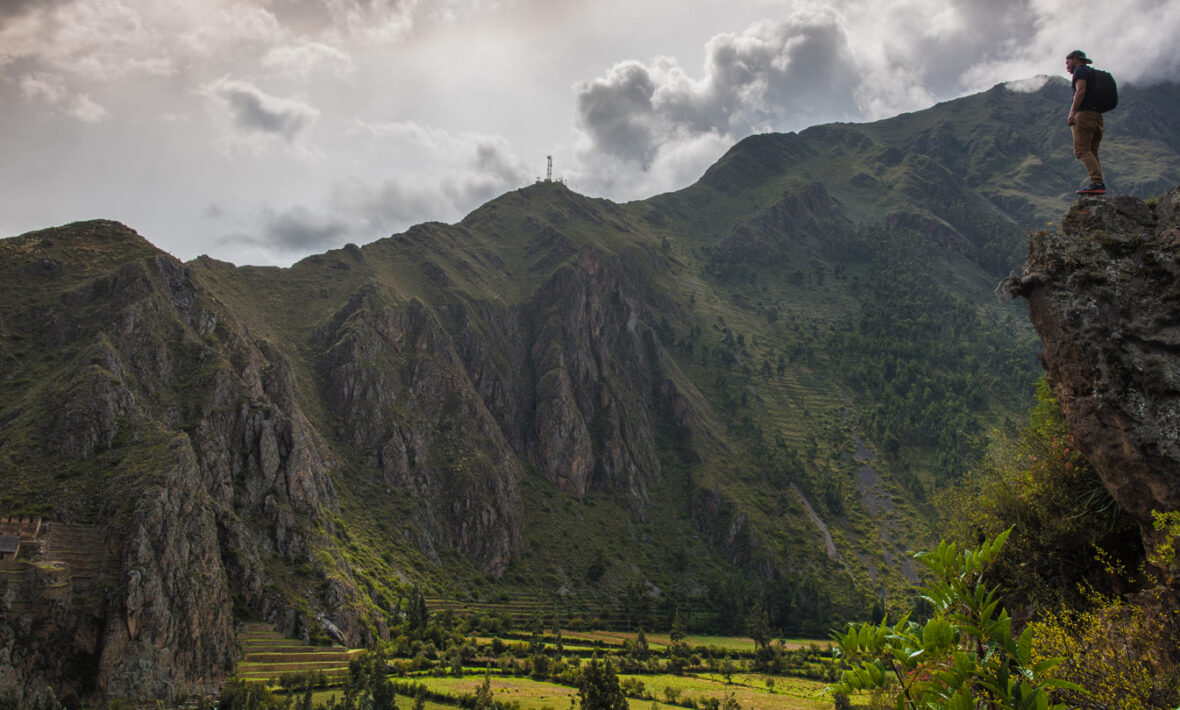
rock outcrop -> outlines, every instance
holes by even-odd
[[[1029,235],[1029,255],[1022,272],[1013,274],[1000,288],[1027,299],[1031,319],[1044,344],[1042,359],[1050,385],[1081,448],[1118,504],[1138,522],[1148,553],[1162,540],[1153,525],[1152,512],[1180,511],[1180,188],[1175,188],[1152,205],[1131,197],[1082,197],[1070,211],[1059,233],[1043,231]]]

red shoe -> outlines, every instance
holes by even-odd
[[[1076,194],[1082,195],[1093,194],[1105,194],[1106,190],[1105,185],[1101,183],[1091,183],[1083,188],[1076,191]]]

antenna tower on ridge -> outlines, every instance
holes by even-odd
[[[552,172],[553,160],[550,154],[547,158],[547,169],[546,182],[552,182]]]

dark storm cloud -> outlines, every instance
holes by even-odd
[[[579,123],[601,149],[611,154],[640,163],[646,167],[652,162],[660,138],[653,125],[659,117],[653,106],[653,96],[657,87],[648,69],[638,62],[626,62],[614,66],[607,76],[581,86],[576,99]]]
[[[438,172],[415,179],[396,178],[384,180],[377,184],[353,180],[340,182],[334,188],[329,211],[335,214],[349,214],[356,221],[358,242],[403,228],[417,222],[441,219],[458,219],[473,207],[507,190],[516,188],[529,181],[528,173],[503,139],[480,135],[456,134],[426,129],[414,123],[370,127],[374,136],[389,144],[391,149],[412,157],[418,154],[429,157],[438,167]]]
[[[253,132],[259,132],[279,137],[292,144],[315,123],[319,115],[318,110],[302,102],[275,97],[267,94],[248,82],[224,79],[211,85],[208,90],[210,94],[220,99],[227,110],[231,121],[235,127]]]
[[[0,0],[0,28],[3,28],[6,21],[17,18],[34,9],[43,10],[56,6],[65,4],[73,0]]]
[[[314,252],[337,246],[344,242],[349,231],[348,225],[341,220],[319,216],[302,207],[295,207],[284,212],[268,214],[265,219],[263,237],[260,242],[260,246],[274,248],[281,252]]]
[[[285,25],[302,34],[316,35],[332,25],[333,18],[332,11],[329,5],[321,0],[278,0],[269,7],[275,16]]]
[[[395,40],[406,35],[414,29],[416,16],[431,10],[436,3],[424,3],[402,0],[335,0],[328,2],[321,0],[273,0],[269,7],[283,25],[302,35],[327,37],[364,36],[379,42]]]
[[[778,23],[761,22],[739,35],[719,35],[708,43],[704,78],[692,81],[674,60],[661,57],[650,66],[634,61],[618,63],[603,77],[576,86],[577,122],[598,150],[648,168],[664,145],[706,134],[743,134],[761,129],[802,127],[817,117],[840,119],[858,115],[853,95],[860,80],[846,35],[831,13],[800,13]]]

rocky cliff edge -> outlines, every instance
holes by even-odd
[[[1159,199],[1146,202],[1127,196],[1082,198],[1072,207],[1059,232],[1039,231],[1029,235],[1029,253],[1023,269],[1000,284],[1001,291],[1027,299],[1031,322],[1043,340],[1042,362],[1050,385],[1081,448],[1118,504],[1138,522],[1148,554],[1165,541],[1153,525],[1153,512],[1180,511],[1180,188],[1174,188]],[[1175,592],[1177,569],[1160,570]]]

